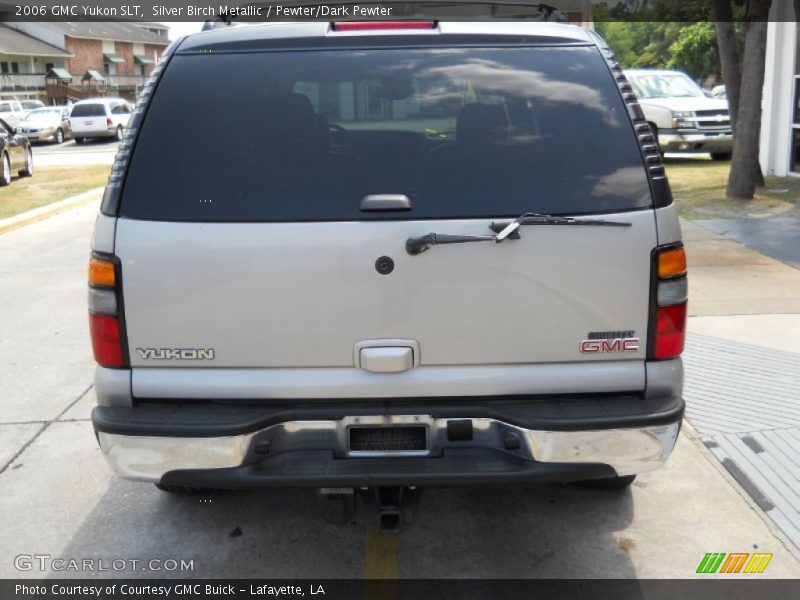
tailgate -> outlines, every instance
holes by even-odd
[[[72,128],[73,132],[82,133],[87,133],[103,131],[108,129],[105,116],[100,117],[73,117],[71,120]]]
[[[648,319],[650,251],[657,244],[653,212],[648,210],[605,217],[634,224],[629,228],[591,227],[522,227],[521,239],[495,244],[437,246],[418,256],[407,255],[404,245],[407,237],[441,229],[464,234],[488,232],[488,219],[435,222],[416,221],[273,224],[205,224],[150,222],[122,219],[117,224],[117,254],[121,258],[125,293],[125,312],[132,365],[176,368],[209,367],[353,367],[355,343],[363,340],[408,339],[419,342],[420,365],[487,365],[643,359]],[[582,354],[581,342],[597,332],[630,332],[640,340],[638,352]],[[213,360],[183,360],[142,352],[146,349],[213,349]],[[390,275],[379,274],[374,263],[387,255],[396,265]]]

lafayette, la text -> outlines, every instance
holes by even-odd
[[[294,585],[264,585],[250,584],[247,588],[229,584],[179,584],[171,585],[127,584],[97,585],[67,584],[38,585],[16,584],[15,595],[19,597],[31,595],[41,597],[50,594],[56,596],[72,595],[100,598],[103,594],[107,595],[134,596],[140,598],[156,596],[173,597],[203,597],[236,596],[240,594],[252,596],[284,597],[289,596],[306,596],[306,587]],[[319,584],[308,584],[309,596],[326,596],[323,586]]]

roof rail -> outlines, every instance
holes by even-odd
[[[413,1],[403,0],[381,0],[380,4],[400,4],[409,6],[430,4],[442,9],[444,5],[460,5],[509,6],[528,7],[538,10],[544,21],[549,21],[567,23],[568,19],[565,13],[552,5],[528,0],[417,0]],[[359,1],[349,0],[264,0],[255,1],[242,5],[242,7],[266,7],[272,5],[294,6],[349,5],[358,5]],[[233,20],[237,15],[221,14],[214,19],[208,19],[204,23],[201,31],[208,31],[221,27],[234,25]],[[414,15],[403,15],[408,18]]]

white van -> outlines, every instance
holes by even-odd
[[[113,138],[121,140],[133,112],[133,106],[124,99],[116,98],[94,98],[80,101],[74,104],[70,116],[70,123],[76,143],[80,144],[90,138]]]

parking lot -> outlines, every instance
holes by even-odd
[[[96,164],[112,164],[119,143],[114,140],[91,140],[79,145],[74,140],[70,139],[60,144],[34,144],[33,149],[36,167]]]
[[[763,576],[788,578],[800,575],[797,549],[699,439],[701,435],[688,423],[666,468],[640,477],[630,490],[619,493],[558,485],[424,490],[416,522],[399,535],[380,534],[374,511],[363,505],[351,523],[335,527],[318,518],[314,490],[220,493],[208,496],[174,497],[158,491],[153,486],[114,479],[95,442],[89,417],[94,401],[92,388],[93,364],[87,330],[85,268],[96,202],[0,236],[0,449],[0,577],[54,576],[53,571],[19,571],[14,557],[36,554],[82,559],[192,560],[193,572],[142,570],[141,565],[116,572],[57,573],[66,576],[219,577],[516,577],[692,577],[707,552],[767,552],[775,555]],[[791,324],[799,308],[790,266],[767,264],[772,279],[754,281],[742,300],[723,284],[725,267],[696,260],[692,272],[694,318],[689,329],[705,336],[767,346],[773,342],[757,339],[766,328],[788,352],[797,352]],[[113,144],[96,143],[78,147],[71,141],[60,147],[36,147],[39,160],[80,160],[113,154]],[[748,310],[741,302],[750,300],[752,308],[749,317],[763,320],[755,325],[737,316]],[[694,237],[687,236],[691,264]]]

